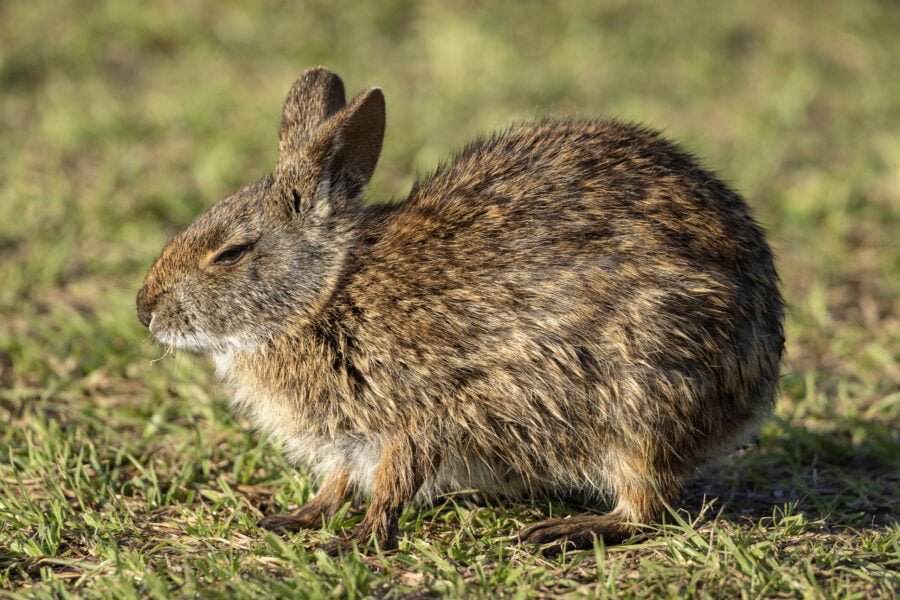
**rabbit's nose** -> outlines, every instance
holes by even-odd
[[[149,327],[152,319],[152,312],[141,307],[138,310],[138,316],[140,321],[145,327]]]
[[[137,311],[139,320],[145,327],[149,327],[152,320],[153,312],[152,310],[153,306],[148,300],[148,295],[145,288],[142,288],[138,294],[137,299]]]

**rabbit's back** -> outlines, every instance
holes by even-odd
[[[565,251],[560,258],[598,255],[598,248],[649,257],[658,254],[691,262],[697,267],[717,262],[725,270],[751,258],[761,268],[771,270],[771,256],[762,234],[748,214],[744,202],[713,175],[699,167],[693,158],[652,131],[612,121],[576,122],[549,121],[520,127],[473,143],[432,176],[416,184],[407,201],[395,215],[385,236],[401,247],[421,241],[445,250],[486,250],[480,259],[509,257],[509,251],[529,262],[548,258],[544,249],[551,246]],[[478,245],[482,239],[493,239],[493,244]]]

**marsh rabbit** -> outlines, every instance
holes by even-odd
[[[367,512],[351,535],[330,545],[338,550],[353,542],[395,547],[403,506],[437,493],[472,488],[502,497],[577,496],[610,502],[611,512],[537,522],[518,534],[523,542],[580,547],[625,541],[677,497],[679,482],[701,464],[720,457],[754,434],[773,406],[783,345],[783,307],[771,250],[742,198],[675,145],[650,130],[614,121],[538,121],[474,141],[431,175],[416,181],[405,202],[367,207],[361,199],[379,158],[386,121],[382,90],[371,87],[346,104],[342,79],[324,68],[312,68],[295,81],[284,104],[275,171],[220,201],[170,241],[149,271],[137,298],[138,316],[159,342],[209,356],[235,403],[298,460],[322,476],[318,495],[293,513],[262,519],[261,526],[284,530],[319,527],[350,497],[368,498]]]

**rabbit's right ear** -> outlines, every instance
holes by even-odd
[[[295,82],[289,92],[284,104],[279,138],[278,161],[280,165],[291,161],[297,153],[301,152],[314,137],[320,126],[346,105],[344,86],[339,76],[324,67],[314,67],[306,70]]]

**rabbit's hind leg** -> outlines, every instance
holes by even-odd
[[[674,499],[678,491],[677,478],[654,473],[642,457],[632,454],[628,456],[621,455],[610,481],[615,496],[616,504],[613,510],[606,514],[588,514],[565,518],[556,518],[544,520],[527,527],[519,533],[520,543],[547,546],[546,550],[552,552],[564,549],[583,549],[592,548],[596,540],[602,540],[606,545],[620,544],[637,534],[641,525],[658,519],[666,503]]]
[[[325,477],[318,491],[311,500],[292,512],[265,517],[258,522],[258,526],[270,530],[282,532],[294,532],[306,529],[321,529],[327,521],[332,518],[348,498],[350,472],[347,467],[338,467]]]
[[[621,543],[634,535],[635,531],[623,515],[614,510],[608,514],[600,515],[587,514],[564,518],[556,518],[540,521],[522,530],[519,535],[520,543],[547,546],[546,550],[551,553],[565,549],[591,549],[597,539],[602,539],[605,544],[609,545]]]

